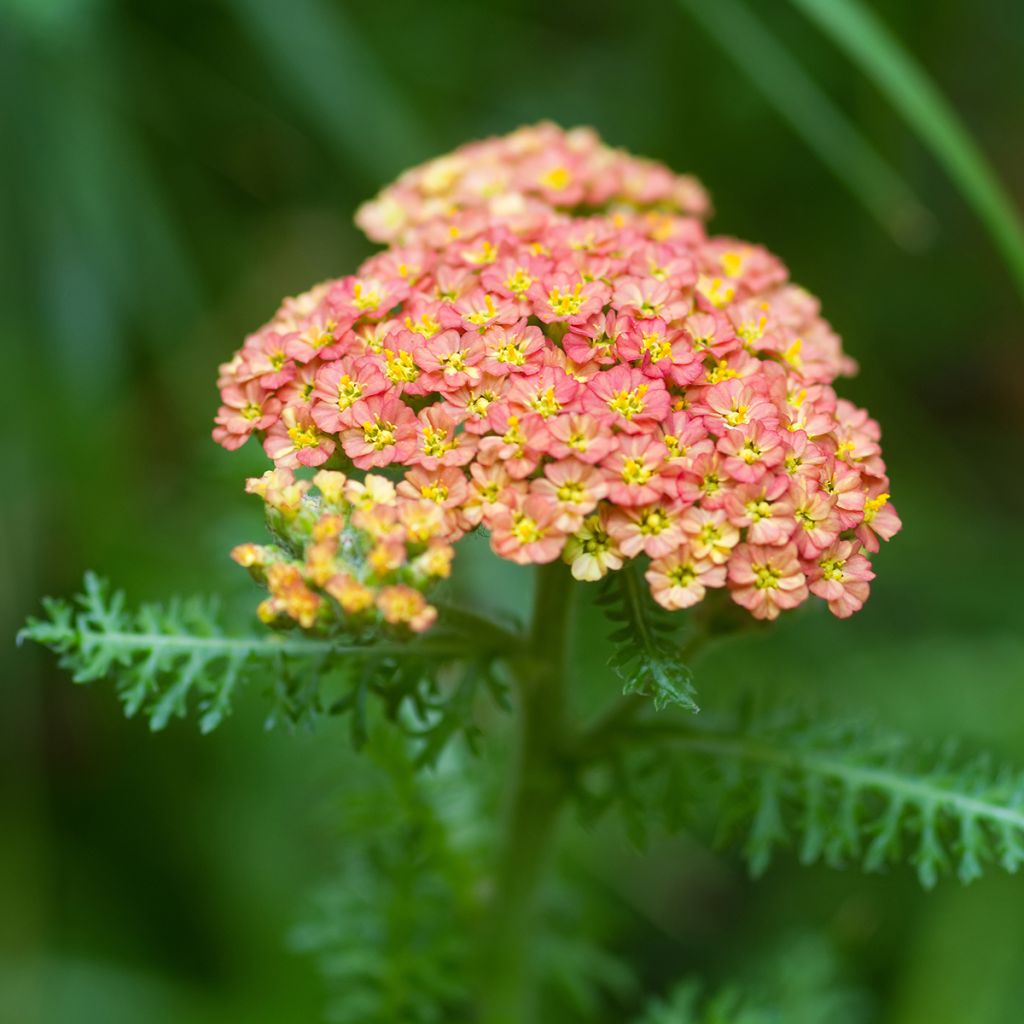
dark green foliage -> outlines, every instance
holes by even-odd
[[[673,988],[667,996],[653,1000],[635,1024],[863,1024],[869,1019],[868,1006],[863,994],[847,986],[841,977],[834,952],[822,938],[810,933],[785,936],[760,954],[748,958],[733,972],[743,983],[710,993],[696,978],[687,978]]]
[[[329,990],[328,1019],[342,1024],[378,1024],[383,1021],[432,1024],[468,1018],[467,978],[471,949],[468,939],[479,900],[479,874],[487,839],[465,759],[455,755],[431,773],[418,772],[399,733],[374,725],[365,749],[369,762],[354,785],[342,790],[340,826],[344,851],[333,879],[320,888],[305,922],[293,931],[292,947],[315,956]]]
[[[627,821],[660,820],[675,829],[701,818],[701,806],[707,809],[721,840],[738,842],[755,876],[764,873],[779,848],[795,848],[803,864],[821,861],[836,868],[856,864],[871,872],[906,862],[913,866],[925,888],[953,870],[964,883],[979,877],[989,864],[1014,872],[1024,863],[1024,773],[993,765],[989,757],[962,757],[953,744],[936,751],[860,724],[820,723],[768,716],[722,728],[696,728],[689,723],[637,722],[630,730],[637,751],[629,759],[619,750],[604,756],[604,800],[624,804]]]
[[[629,563],[623,570],[611,573],[606,577],[598,603],[616,627],[609,637],[617,647],[609,663],[623,682],[623,693],[651,696],[657,709],[675,704],[694,712],[698,711],[691,672],[681,659],[679,645],[673,638],[680,625],[679,617],[667,612],[654,602],[634,563]]]
[[[655,1000],[634,1024],[781,1024],[775,1014],[749,1006],[740,994],[730,989],[710,997],[703,997],[701,984],[693,980],[688,980],[679,985],[664,999]]]

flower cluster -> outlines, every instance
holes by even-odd
[[[595,580],[641,556],[654,598],[670,610],[694,605],[709,587],[724,587],[757,618],[773,618],[815,593],[841,618],[861,608],[873,575],[866,555],[899,530],[874,419],[837,395],[831,382],[856,368],[809,294],[790,282],[784,264],[761,246],[706,234],[701,221],[683,212],[700,206],[702,193],[668,171],[605,149],[592,134],[542,127],[467,148],[410,173],[361,214],[374,236],[403,240],[365,262],[356,275],[324,283],[285,304],[221,370],[216,440],[234,449],[255,432],[278,467],[320,466],[332,458],[362,470],[389,467],[400,475],[397,498],[433,505],[445,544],[482,525],[497,555],[521,563],[567,560],[576,579]]]
[[[271,545],[242,544],[234,549],[231,556],[267,587],[271,595],[259,605],[258,616],[269,625],[297,625],[306,630],[330,631],[339,626],[357,633],[385,624],[418,632],[425,630],[436,620],[436,612],[423,595],[437,581],[448,576],[454,551],[444,538],[443,518],[436,504],[423,498],[402,496],[388,479],[372,473],[359,482],[338,471],[320,470],[311,481],[296,478],[289,469],[277,469],[248,481],[247,490],[260,496],[265,504],[269,524],[278,542]]]
[[[355,221],[372,240],[389,244],[443,240],[454,224],[461,232],[485,230],[501,220],[518,230],[547,219],[552,210],[578,215],[624,211],[653,210],[705,218],[710,214],[710,200],[695,177],[676,175],[663,165],[605,145],[591,128],[564,131],[552,123],[541,123],[500,137],[474,142],[410,170],[359,209]]]

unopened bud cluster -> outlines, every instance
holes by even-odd
[[[436,503],[401,495],[389,480],[373,473],[358,481],[336,471],[318,471],[311,481],[296,478],[289,469],[276,469],[247,482],[247,491],[263,498],[274,544],[243,544],[234,549],[231,556],[270,591],[257,610],[261,620],[271,626],[298,626],[307,631],[365,633],[383,626],[422,632],[434,622],[437,612],[424,595],[435,583],[449,575],[453,549],[444,539],[444,523]]]

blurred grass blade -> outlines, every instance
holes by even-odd
[[[793,0],[797,5],[843,50],[882,91],[944,167],[979,216],[1002,253],[1020,291],[1024,296],[1024,225],[1004,188],[954,111],[917,61],[872,11],[857,0]]]
[[[395,176],[408,165],[426,158],[432,151],[418,119],[386,72],[375,59],[373,50],[353,26],[344,5],[326,3],[321,0],[230,0],[242,27],[249,32],[305,114],[307,125],[315,126],[326,143],[355,170],[362,169],[376,184]]]
[[[755,13],[740,0],[679,0],[682,7],[692,15],[825,163],[897,242],[910,248],[920,244],[930,232],[933,219],[899,175],[803,69]]]

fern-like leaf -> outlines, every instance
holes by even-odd
[[[709,997],[704,996],[699,982],[688,979],[674,988],[666,998],[654,1000],[633,1024],[781,1024],[778,1015],[750,1006],[739,993],[731,989]]]
[[[678,628],[678,620],[655,603],[631,564],[607,577],[598,601],[607,616],[617,626],[609,636],[616,648],[609,663],[623,682],[623,693],[651,696],[657,710],[673,704],[697,713],[692,673],[682,659],[679,644],[672,639]]]
[[[870,872],[905,862],[914,867],[923,886],[932,887],[942,875],[955,871],[962,881],[969,883],[993,863],[1012,873],[1024,864],[1024,773],[994,766],[989,757],[965,758],[953,744],[938,750],[921,749],[906,740],[859,725],[761,719],[730,730],[714,731],[667,723],[636,723],[633,738],[641,738],[648,771],[655,757],[665,760],[659,740],[668,740],[676,758],[705,758],[715,770],[695,783],[713,808],[721,833],[739,839],[754,875],[765,871],[779,847],[795,847],[803,863],[823,862],[838,867],[857,862]],[[685,799],[677,790],[671,800]]]
[[[230,710],[233,695],[240,683],[257,679],[270,682],[275,705],[271,720],[305,721],[323,714],[349,712],[356,744],[363,738],[366,700],[373,696],[386,706],[391,717],[424,738],[430,761],[461,727],[472,728],[467,687],[440,679],[437,669],[442,663],[464,661],[478,666],[472,679],[484,679],[493,693],[500,689],[490,665],[502,648],[516,639],[501,626],[476,617],[471,637],[462,612],[456,619],[457,629],[442,623],[425,639],[350,643],[343,639],[266,632],[235,635],[224,633],[215,602],[194,598],[127,610],[123,593],[114,591],[94,574],[86,574],[83,593],[72,600],[44,599],[45,618],[31,618],[17,639],[34,641],[53,650],[76,683],[112,678],[127,716],[144,715],[154,731],[164,728],[172,717],[184,717],[191,705],[198,708],[202,732],[214,730]]]

